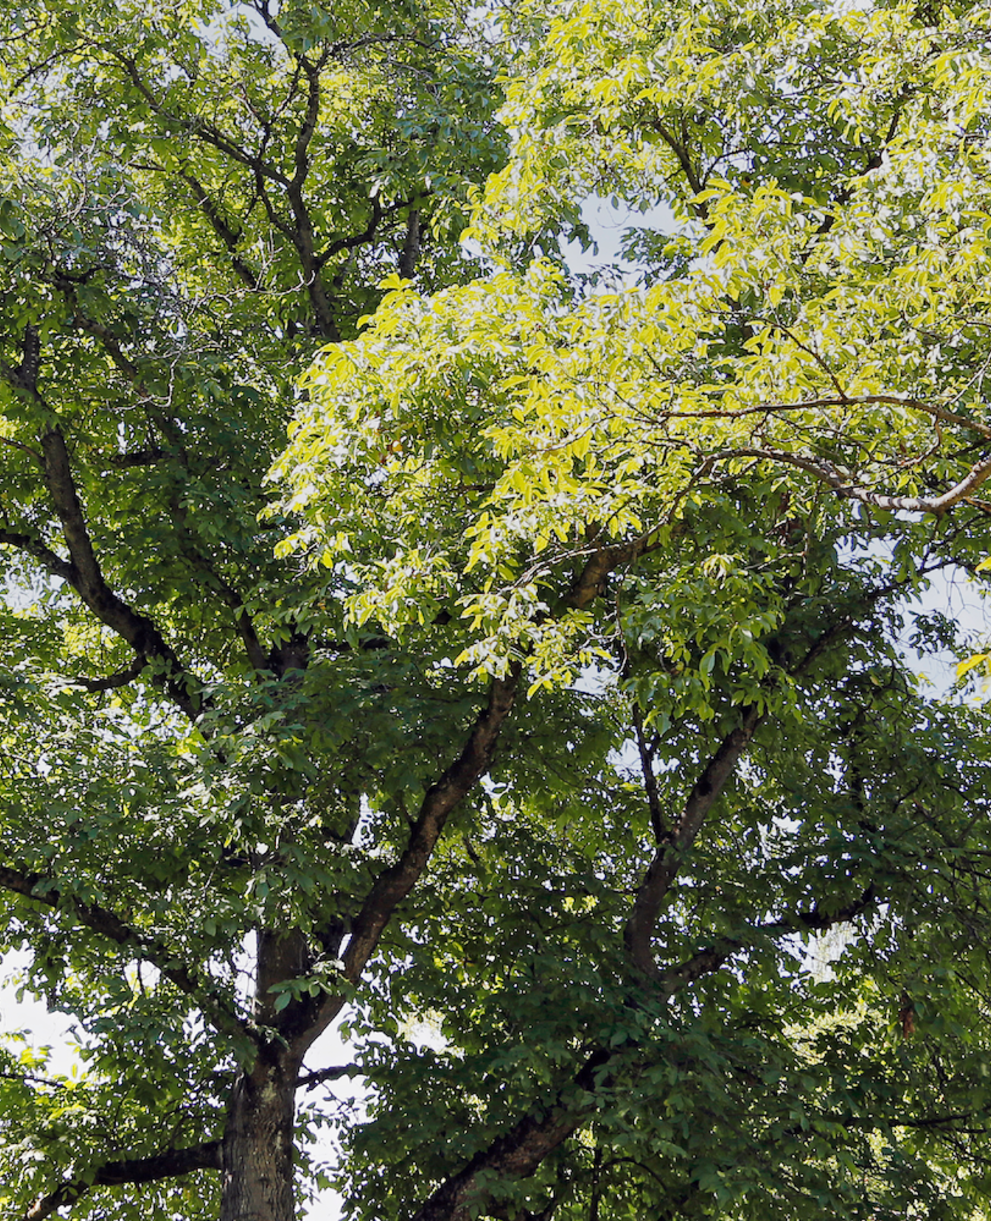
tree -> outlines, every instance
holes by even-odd
[[[292,1216],[293,1098],[303,1053],[335,1014],[314,971],[331,979],[345,920],[340,887],[365,885],[373,871],[352,861],[341,876],[333,863],[359,809],[363,770],[351,767],[354,732],[303,679],[319,614],[299,565],[274,559],[280,528],[257,523],[267,466],[284,443],[299,376],[321,343],[352,334],[389,270],[441,287],[470,266],[457,245],[468,187],[501,162],[490,51],[455,7],[270,4],[235,6],[205,3],[12,6],[1,17],[6,129],[3,161],[2,522],[6,603],[4,838],[2,874],[9,925],[5,944],[32,949],[27,985],[81,1021],[86,1081],[47,1085],[44,1070],[6,1065],[4,1113],[10,1195],[39,1218],[79,1199],[77,1213],[102,1207],[90,1186],[149,1182],[147,1205],[197,1215],[260,1216]],[[167,1178],[198,1169],[221,1170],[190,1187]]]
[[[352,1216],[373,1218],[982,1217],[988,1208],[988,716],[979,702],[926,696],[911,652],[961,646],[949,615],[917,604],[935,573],[985,578],[991,427],[985,393],[990,236],[987,8],[894,4],[847,11],[802,0],[682,6],[522,4],[472,33],[454,8],[406,9],[84,10],[4,18],[10,105],[4,235],[4,542],[8,581],[3,864],[11,944],[32,952],[26,984],[78,1018],[87,1072],[77,1083],[49,1078],[33,1053],[6,1056],[2,1109],[9,1196],[30,1216],[147,1213],[283,1221],[293,1216],[293,1140],[322,1117],[293,1094],[352,1070],[368,1082],[370,1117],[337,1120]],[[560,235],[583,237],[581,202],[596,193],[671,220],[630,227],[626,266],[592,277],[569,271]],[[307,1050],[344,1013],[352,1065],[303,1066]],[[463,200],[488,175],[471,220],[483,267],[456,246]],[[826,975],[809,967],[817,938],[834,931],[846,945]],[[499,61],[508,152],[491,118]],[[435,1024],[429,1046],[413,1039],[414,1019]],[[113,1185],[153,1184],[138,1201]]]

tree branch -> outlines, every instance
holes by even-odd
[[[92,693],[117,689],[126,686],[134,680],[148,664],[147,658],[138,655],[130,667],[113,675],[100,679],[91,679],[83,677],[77,677],[71,680],[74,685],[80,686]]]
[[[379,875],[352,927],[351,936],[344,957],[344,974],[351,983],[356,982],[394,910],[410,891],[425,867],[449,815],[488,770],[502,726],[512,710],[522,670],[522,664],[516,661],[505,679],[493,679],[487,704],[477,718],[461,753],[425,795],[405,850],[398,861]]]
[[[631,710],[634,724],[651,825],[656,842],[660,843],[668,832],[666,822],[661,806],[656,776],[654,775],[652,753],[647,744],[644,729],[643,718],[638,704],[634,703]]]
[[[126,924],[113,912],[97,904],[88,903],[60,891],[54,881],[42,874],[0,865],[0,887],[51,909],[69,911],[82,925],[116,943],[152,965],[184,994],[194,1000],[214,1027],[228,1034],[247,1035],[254,1041],[255,1037],[251,1029],[218,993],[212,980],[201,980],[188,968],[180,964],[175,948]]]
[[[629,958],[641,972],[657,980],[665,991],[674,973],[686,968],[673,968],[665,973],[659,972],[654,959],[651,944],[660,909],[680,866],[682,856],[695,840],[710,809],[723,790],[762,719],[754,705],[743,709],[741,724],[724,738],[693,787],[678,823],[660,841],[634,901],[633,909],[624,931],[624,940]],[[805,673],[830,644],[850,630],[861,605],[869,607],[907,583],[906,577],[872,589],[858,606],[841,615],[821,633],[788,672],[793,677]],[[718,968],[735,951],[727,941],[722,947],[703,951],[697,965],[699,969],[691,978]],[[829,928],[829,923],[814,923],[853,917],[841,915],[826,917],[817,912],[804,913],[802,929]],[[873,891],[869,896],[857,903],[873,901]],[[781,931],[797,931],[790,925]]]
[[[0,437],[0,443],[28,454],[39,467],[43,467],[44,461],[42,455],[35,449],[15,439],[6,437]],[[8,380],[9,366],[4,366],[4,376]]]
[[[55,1090],[65,1089],[68,1083],[66,1079],[60,1080],[42,1077],[31,1073],[14,1073],[5,1071],[0,1073],[0,1079],[9,1080],[23,1083],[27,1082]]]
[[[850,472],[830,462],[777,449],[743,447],[738,449],[715,452],[708,460],[712,463],[738,457],[748,457],[777,462],[806,471],[833,489],[838,495],[884,510],[926,513],[941,517],[951,508],[964,501],[991,477],[991,455],[972,466],[968,474],[946,493],[937,497],[912,497],[883,495],[855,482]]]
[[[523,669],[522,661],[514,661],[507,677],[493,680],[487,704],[478,715],[460,755],[426,793],[403,853],[397,862],[379,874],[351,926],[349,940],[343,956],[343,976],[350,983],[356,983],[397,906],[408,895],[424,871],[449,816],[489,768],[503,724],[512,711]],[[645,536],[630,544],[605,548],[595,551],[565,596],[564,606],[582,610],[598,596],[609,573],[619,564],[630,561],[648,550]],[[330,994],[323,1000],[318,1014],[300,1035],[310,1043],[329,1025],[345,1003],[343,995]]]
[[[703,185],[691,161],[686,144],[683,140],[679,140],[674,134],[661,120],[657,119],[651,125],[667,146],[674,154],[681,170],[693,193],[697,195],[701,193]],[[692,202],[691,206],[694,212],[703,220],[707,217],[708,213],[707,203],[698,203]]]
[[[889,405],[920,412],[944,423],[950,423],[977,433],[991,440],[991,426],[940,406],[915,399],[886,394],[871,395],[826,397],[790,402],[759,403],[748,406],[731,408],[715,407],[692,410],[677,410],[663,413],[663,419],[721,419],[740,418],[755,415],[765,416],[780,413],[798,412],[838,407]]]
[[[467,1221],[485,1213],[492,1194],[491,1180],[502,1178],[514,1180],[531,1176],[543,1160],[558,1147],[585,1121],[595,1105],[590,1096],[610,1057],[608,1052],[600,1049],[591,1054],[573,1080],[559,1093],[558,1105],[529,1114],[515,1125],[509,1132],[475,1155],[464,1169],[444,1182],[415,1214],[413,1221]]]
[[[410,210],[407,219],[406,231],[403,246],[398,265],[398,274],[405,279],[412,279],[419,257],[421,244],[420,211],[414,208]]]
[[[107,461],[116,468],[122,469],[145,466],[154,465],[161,461],[166,455],[163,449],[157,446],[141,450],[108,455]]]
[[[540,1163],[586,1121],[597,1105],[591,1095],[600,1086],[616,1053],[599,1047],[588,1058],[570,1083],[558,1092],[557,1105],[528,1114],[505,1135],[496,1139],[487,1149],[479,1152],[463,1170],[441,1184],[418,1212],[412,1221],[467,1221],[476,1216],[489,1214],[492,1179],[516,1180],[533,1175]],[[750,947],[759,937],[789,935],[801,930],[820,931],[856,917],[879,900],[871,885],[862,896],[845,907],[827,915],[817,909],[753,929],[749,937],[728,938],[702,950],[678,966],[658,974],[665,999],[702,976],[718,970],[730,957]]]
[[[319,255],[315,256],[315,267],[319,270],[336,254],[352,250],[371,241],[374,236],[383,217],[383,211],[379,198],[375,196],[370,199],[371,209],[371,216],[364,230],[345,238],[339,238],[330,243]],[[406,206],[408,201],[403,201],[395,206],[390,211]]]
[[[83,1177],[65,1183],[30,1207],[24,1216],[24,1221],[43,1221],[61,1208],[73,1205],[93,1187],[145,1183],[172,1177],[178,1177],[202,1169],[221,1170],[221,1141],[212,1141],[184,1149],[174,1150],[149,1157],[108,1162]]]
[[[522,663],[514,662],[507,678],[493,680],[486,705],[478,715],[459,756],[427,791],[403,852],[397,861],[378,875],[351,926],[347,947],[343,955],[343,976],[350,983],[356,983],[396,908],[410,892],[424,871],[449,816],[489,768],[502,727],[512,710],[522,672]],[[333,1020],[346,1002],[343,994],[330,994],[324,998],[315,1017],[307,1022],[301,1036],[309,1045]]]
[[[72,562],[65,578],[97,618],[130,644],[139,657],[159,660],[166,671],[161,681],[173,701],[193,721],[199,713],[199,700],[187,680],[191,677],[151,620],[136,612],[116,595],[107,584],[95,555],[73,478],[65,440],[59,428],[52,428],[41,437],[41,445],[45,463],[45,476]]]
[[[659,845],[636,896],[631,914],[624,931],[624,941],[628,955],[638,970],[651,977],[659,978],[651,943],[660,908],[680,867],[682,856],[695,840],[709,811],[720,795],[746,749],[761,718],[755,705],[744,708],[740,724],[727,734],[693,786],[679,820]]]
[[[126,356],[118,338],[104,325],[81,312],[78,308],[75,285],[61,276],[55,276],[54,284],[64,295],[74,310],[72,322],[75,326],[99,340],[110,357],[113,364],[127,379],[142,397],[150,397],[140,381],[140,372],[137,366]]]
[[[221,239],[231,258],[231,265],[238,276],[248,289],[254,291],[261,287],[260,277],[256,275],[238,252],[241,232],[228,224],[217,205],[199,181],[192,173],[185,171],[180,174],[181,179],[188,185],[201,209],[214,231]]]
[[[686,986],[705,975],[713,973],[732,957],[752,947],[759,939],[789,936],[803,932],[821,932],[840,924],[851,921],[878,903],[879,898],[872,882],[865,890],[860,898],[829,914],[821,912],[818,907],[777,921],[759,925],[749,931],[749,935],[721,939],[709,947],[704,948],[680,964],[660,972],[658,976],[663,996],[669,998]]]
[[[178,128],[212,146],[232,159],[284,187],[288,186],[289,180],[274,164],[258,156],[253,156],[224,135],[220,130],[200,115],[187,117],[170,110],[159,101],[140,73],[136,61],[109,43],[101,48],[120,63],[131,83],[144,99],[154,114],[168,124],[170,128]]]
[[[344,1065],[329,1067],[300,1075],[296,1080],[296,1089],[304,1088],[309,1091],[326,1081],[338,1080],[344,1077],[365,1075],[363,1071],[358,1065]]]
[[[317,128],[321,97],[319,68],[302,57],[298,57],[297,61],[307,78],[307,98],[304,119],[297,133],[293,154],[294,174],[285,186],[295,224],[291,239],[299,257],[306,288],[323,336],[328,340],[337,341],[340,337],[326,288],[321,278],[321,265],[317,257],[313,222],[303,194],[310,166],[309,147]],[[373,213],[377,216],[379,207],[377,199],[373,199]]]
[[[270,32],[278,38],[280,42],[284,42],[284,36],[280,25],[270,10],[268,0],[249,0],[250,5],[259,15]]]
[[[165,671],[160,681],[172,700],[193,721],[199,713],[199,702],[194,692],[198,686],[150,619],[136,612],[109,588],[95,555],[74,480],[64,436],[57,425],[48,428],[39,439],[44,476],[70,557],[68,563],[39,541],[24,533],[0,531],[0,542],[13,545],[40,560],[49,572],[65,580],[79,595],[90,610],[133,648],[138,657],[160,660]],[[55,417],[39,390],[40,342],[36,328],[29,326],[24,331],[22,360],[17,370],[3,364],[0,373],[14,389],[26,395],[51,417]],[[124,370],[136,376],[137,371],[117,347],[115,360]]]
[[[49,574],[71,583],[74,574],[73,565],[59,556],[37,538],[27,534],[9,531],[0,531],[0,544],[15,547],[39,561]]]
[[[591,553],[584,566],[568,590],[563,600],[565,608],[585,610],[604,592],[607,579],[616,568],[632,562],[653,549],[648,542],[649,533],[629,543],[590,549]]]
[[[37,384],[40,366],[40,337],[37,327],[29,325],[24,328],[21,361],[17,368],[4,364],[0,368],[0,372],[12,387],[33,397],[37,397]]]

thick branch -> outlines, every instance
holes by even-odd
[[[491,1182],[495,1179],[517,1180],[532,1175],[543,1160],[566,1140],[586,1119],[594,1106],[590,1096],[610,1055],[600,1049],[591,1055],[568,1088],[567,1095],[571,1102],[566,1102],[563,1090],[558,1106],[532,1113],[519,1122],[505,1135],[496,1139],[488,1148],[477,1153],[463,1170],[443,1183],[416,1214],[412,1221],[466,1221],[486,1213],[486,1206],[491,1198]]]
[[[487,704],[476,719],[461,753],[425,795],[405,849],[399,859],[377,877],[351,927],[351,934],[343,958],[345,979],[356,983],[396,908],[410,892],[424,871],[449,816],[489,768],[502,727],[512,710],[523,666],[517,661],[506,678],[493,680]],[[310,1043],[329,1025],[346,1002],[342,995],[330,995],[325,999],[315,1020],[306,1030],[304,1037]]]
[[[345,1077],[360,1076],[364,1075],[363,1071],[358,1065],[343,1065],[339,1066],[333,1066],[303,1074],[298,1077],[296,1083],[296,1089],[305,1088],[308,1092],[324,1082],[338,1080]]]
[[[865,890],[861,897],[842,908],[827,914],[816,908],[773,922],[759,925],[744,935],[732,938],[724,938],[710,946],[704,948],[679,965],[668,968],[659,974],[662,995],[668,998],[703,976],[715,972],[732,957],[752,947],[760,939],[783,937],[805,932],[821,932],[840,924],[849,922],[878,904],[879,898],[872,883]]]
[[[166,455],[164,450],[159,447],[151,447],[142,450],[112,454],[106,459],[112,466],[121,469],[154,465],[161,461]]]
[[[466,1168],[443,1183],[415,1216],[414,1221],[467,1221],[480,1213],[487,1215],[491,1197],[489,1184],[494,1179],[518,1180],[532,1175],[544,1159],[585,1122],[596,1105],[590,1096],[608,1071],[611,1053],[600,1048],[590,1056],[568,1087],[558,1093],[558,1106],[529,1114],[507,1133],[475,1156]],[[757,927],[744,936],[723,940],[698,952],[683,963],[658,974],[666,998],[701,977],[719,969],[731,956],[744,951],[762,938],[790,935],[800,931],[821,931],[854,918],[879,901],[872,885],[867,888],[861,897],[829,915],[816,909]]]
[[[65,577],[93,613],[133,648],[139,657],[159,660],[165,667],[164,685],[173,701],[191,719],[196,719],[199,703],[189,689],[183,667],[173,650],[168,646],[153,622],[124,603],[107,585],[94,552],[72,474],[65,440],[58,429],[51,429],[40,440],[45,463],[45,476],[71,559],[71,566]]]
[[[143,396],[147,393],[141,383],[140,371],[125,355],[116,337],[101,324],[76,311],[74,323],[100,340],[114,364]],[[237,611],[237,622],[251,663],[257,670],[264,667],[264,655],[249,616],[243,608],[243,600],[209,565],[205,565],[211,576],[217,581],[228,604]],[[112,455],[109,460],[112,465],[123,468],[153,464],[165,457],[165,451],[159,447],[150,448],[130,453]],[[67,293],[75,306],[75,291],[71,284],[57,282],[57,286]],[[177,687],[185,699],[189,693],[175,683],[166,685],[174,699]],[[179,668],[175,656],[167,657],[160,652],[151,655],[163,656],[174,671]],[[182,519],[180,523],[188,541],[193,537]],[[205,567],[198,550],[194,547],[196,564]],[[187,715],[196,715],[190,701],[189,708],[180,703]],[[66,462],[66,474],[71,481],[71,473]],[[108,624],[126,638],[130,639],[112,624]]]
[[[319,69],[301,56],[297,61],[307,78],[307,99],[305,115],[296,137],[293,158],[294,173],[287,185],[287,193],[295,225],[291,238],[299,257],[307,291],[322,335],[334,342],[340,338],[331,303],[321,276],[321,265],[317,257],[315,236],[312,219],[304,198],[303,192],[310,166],[309,148],[317,127],[321,99]],[[378,211],[377,200],[372,200],[376,215]]]
[[[514,704],[522,668],[515,662],[507,678],[493,680],[487,705],[477,718],[461,754],[426,793],[405,850],[399,860],[379,876],[354,924],[344,959],[346,976],[351,983],[356,981],[397,905],[407,896],[423,871],[449,815],[488,770],[502,727]]]
[[[72,895],[64,895],[50,879],[41,874],[0,865],[0,888],[4,889],[50,908],[67,910],[84,926],[125,948],[153,966],[183,993],[193,999],[214,1027],[229,1034],[251,1034],[250,1029],[217,992],[211,980],[202,980],[180,963],[175,948],[126,924],[114,913],[98,904],[86,903]]]
[[[73,565],[60,557],[38,539],[28,534],[9,531],[0,531],[0,545],[8,545],[16,548],[38,560],[49,574],[71,583],[73,572]]]
[[[11,386],[32,396],[37,396],[37,385],[40,363],[40,337],[37,327],[29,325],[24,330],[22,345],[22,360],[16,368],[5,364],[0,365],[0,373]]]
[[[586,609],[604,592],[607,579],[614,570],[621,566],[632,562],[652,550],[646,535],[629,543],[593,549],[583,568],[565,595],[564,602],[565,607],[581,610]]]
[[[450,814],[488,770],[503,724],[512,711],[523,667],[517,660],[506,678],[493,680],[487,705],[477,717],[461,753],[425,795],[405,849],[399,860],[378,876],[351,927],[349,940],[343,957],[345,978],[351,983],[356,983],[397,906],[410,892],[425,869]],[[594,552],[564,598],[563,606],[579,609],[588,606],[601,591],[607,575],[616,567],[649,550],[643,538],[631,544],[606,548]],[[344,996],[328,994],[314,1020],[301,1025],[301,1037],[310,1043],[325,1029],[344,1005]]]
[[[695,840],[709,811],[720,795],[748,746],[760,719],[757,707],[750,706],[744,709],[740,725],[727,734],[693,786],[679,820],[657,849],[636,897],[631,915],[624,931],[626,949],[634,965],[647,975],[657,976],[651,942],[658,914],[679,869],[683,855]]]
[[[651,825],[656,842],[660,843],[668,832],[660,801],[657,779],[654,773],[652,753],[646,741],[642,716],[638,705],[634,704],[632,712],[647,799]]]
[[[459,757],[426,793],[403,854],[397,862],[378,876],[351,928],[349,941],[344,956],[344,978],[355,984],[399,903],[408,895],[424,871],[448,817],[489,768],[503,724],[512,710],[522,672],[522,662],[513,662],[507,678],[493,680],[487,705],[478,716]],[[620,564],[631,561],[649,549],[645,539],[639,539],[628,545],[603,548],[593,553],[563,599],[563,606],[583,610],[601,593],[608,574]],[[345,1003],[343,996],[329,995],[323,1003],[319,1016],[307,1031],[305,1037],[312,1041],[333,1019]]]
[[[280,25],[270,10],[268,0],[250,0],[251,6],[259,15],[268,29],[282,42],[284,42],[284,36]]]
[[[370,200],[371,208],[371,216],[364,230],[345,238],[338,238],[331,242],[316,258],[315,263],[316,269],[321,269],[329,259],[340,253],[353,250],[372,241],[383,217],[383,211],[379,198],[375,196]],[[391,206],[390,212],[407,205],[404,201]]]
[[[114,594],[105,581],[94,552],[73,477],[64,437],[58,427],[51,427],[40,439],[44,478],[58,517],[70,558],[68,563],[39,541],[26,534],[6,531],[0,533],[0,542],[15,546],[40,560],[49,572],[67,581],[97,617],[131,645],[139,657],[160,659],[165,671],[164,686],[177,706],[193,720],[198,713],[197,703],[187,685],[181,663],[150,620],[136,612]],[[40,353],[38,334],[34,327],[27,327],[24,334],[22,359],[19,368],[0,367],[0,373],[15,389],[31,398],[38,407],[49,410],[38,388]]]
[[[234,613],[246,654],[251,665],[257,672],[270,668],[271,663],[262,646],[250,615],[244,606],[244,599],[216,570],[194,545],[193,550],[193,562],[215,581],[224,600]],[[185,531],[188,538],[192,540],[192,532]]]
[[[670,129],[658,119],[652,125],[654,129],[673,153],[685,178],[695,195],[701,194],[703,184],[690,158],[686,141],[678,139]],[[707,205],[703,203],[693,203],[692,206],[697,215],[704,219],[708,213]]]
[[[252,270],[238,251],[241,235],[240,230],[233,227],[227,222],[219,208],[197,178],[187,171],[179,175],[193,193],[201,210],[215,232],[221,239],[231,258],[231,266],[244,284],[251,290],[260,288],[260,279]]]
[[[692,789],[679,820],[660,842],[635,899],[632,913],[623,933],[628,955],[639,970],[659,981],[665,991],[682,967],[659,973],[653,957],[651,941],[661,907],[679,870],[683,854],[695,840],[711,807],[720,795],[746,749],[761,719],[754,705],[744,709],[741,724],[725,737]],[[788,671],[794,677],[805,673],[829,646],[851,630],[856,610],[852,609],[826,628]],[[689,982],[700,974],[718,968],[735,950],[728,944],[718,949],[703,951],[696,974],[689,973],[682,982]],[[870,591],[863,604],[870,607],[911,579],[900,578]],[[804,915],[801,927],[807,930],[829,927],[821,921],[851,918],[843,915],[826,917],[815,911]],[[787,931],[797,931],[792,924]]]
[[[420,215],[418,209],[411,209],[408,215],[404,242],[398,266],[398,273],[402,278],[411,279],[414,275],[420,252],[421,240]]]
[[[24,1215],[24,1221],[42,1221],[61,1208],[73,1205],[93,1187],[145,1183],[183,1175],[202,1169],[221,1170],[221,1143],[217,1140],[188,1148],[170,1151],[150,1157],[109,1162],[82,1178],[64,1183],[54,1191],[36,1202]]]
[[[318,68],[303,57],[299,57],[297,62],[307,77],[307,96],[305,116],[297,134],[293,152],[293,163],[294,173],[287,190],[296,212],[297,205],[302,206],[302,197],[301,192],[310,168],[309,147],[317,129],[320,105],[320,73]]]

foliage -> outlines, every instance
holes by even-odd
[[[26,985],[77,1017],[87,1072],[58,1081],[15,1043],[0,1078],[8,1194],[23,1209],[240,1217],[239,1190],[266,1221],[287,1221],[293,1206],[251,1169],[288,1115],[265,1113],[264,1100],[316,1081],[302,1057],[342,1011],[354,1064],[370,1089],[368,1119],[301,1107],[297,1130],[335,1121],[344,1152],[335,1179],[356,1219],[985,1217],[988,1209],[988,712],[963,685],[937,700],[918,681],[919,654],[969,650],[940,601],[946,580],[986,581],[990,422],[985,385],[991,256],[991,11],[978,5],[852,7],[788,0],[752,4],[522,3],[493,20],[448,6],[270,7],[91,6],[3,18],[9,112],[3,205],[3,522],[8,579],[3,863],[12,945],[31,951]],[[563,238],[589,239],[581,205],[596,195],[635,215],[616,265],[580,272]],[[159,1193],[122,1203],[113,1184],[147,1182]],[[825,973],[813,961],[827,933],[843,947]]]

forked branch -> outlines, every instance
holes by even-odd
[[[172,700],[193,721],[199,713],[198,683],[183,666],[154,623],[119,598],[106,581],[95,552],[78,492],[64,435],[58,425],[50,423],[39,439],[44,481],[56,512],[69,558],[67,562],[33,535],[15,531],[0,531],[0,544],[13,545],[41,562],[48,572],[68,582],[91,612],[132,647],[139,661],[157,661],[161,668],[160,682]],[[40,345],[36,328],[25,327],[20,366],[0,365],[0,375],[15,391],[31,400],[51,422],[56,417],[39,390]]]
[[[761,719],[757,707],[752,705],[744,709],[739,724],[725,736],[694,784],[677,823],[659,844],[635,899],[632,911],[624,932],[626,950],[634,966],[645,975],[659,978],[651,943],[659,912],[679,869],[682,858],[696,838],[708,813],[725,788]]]

